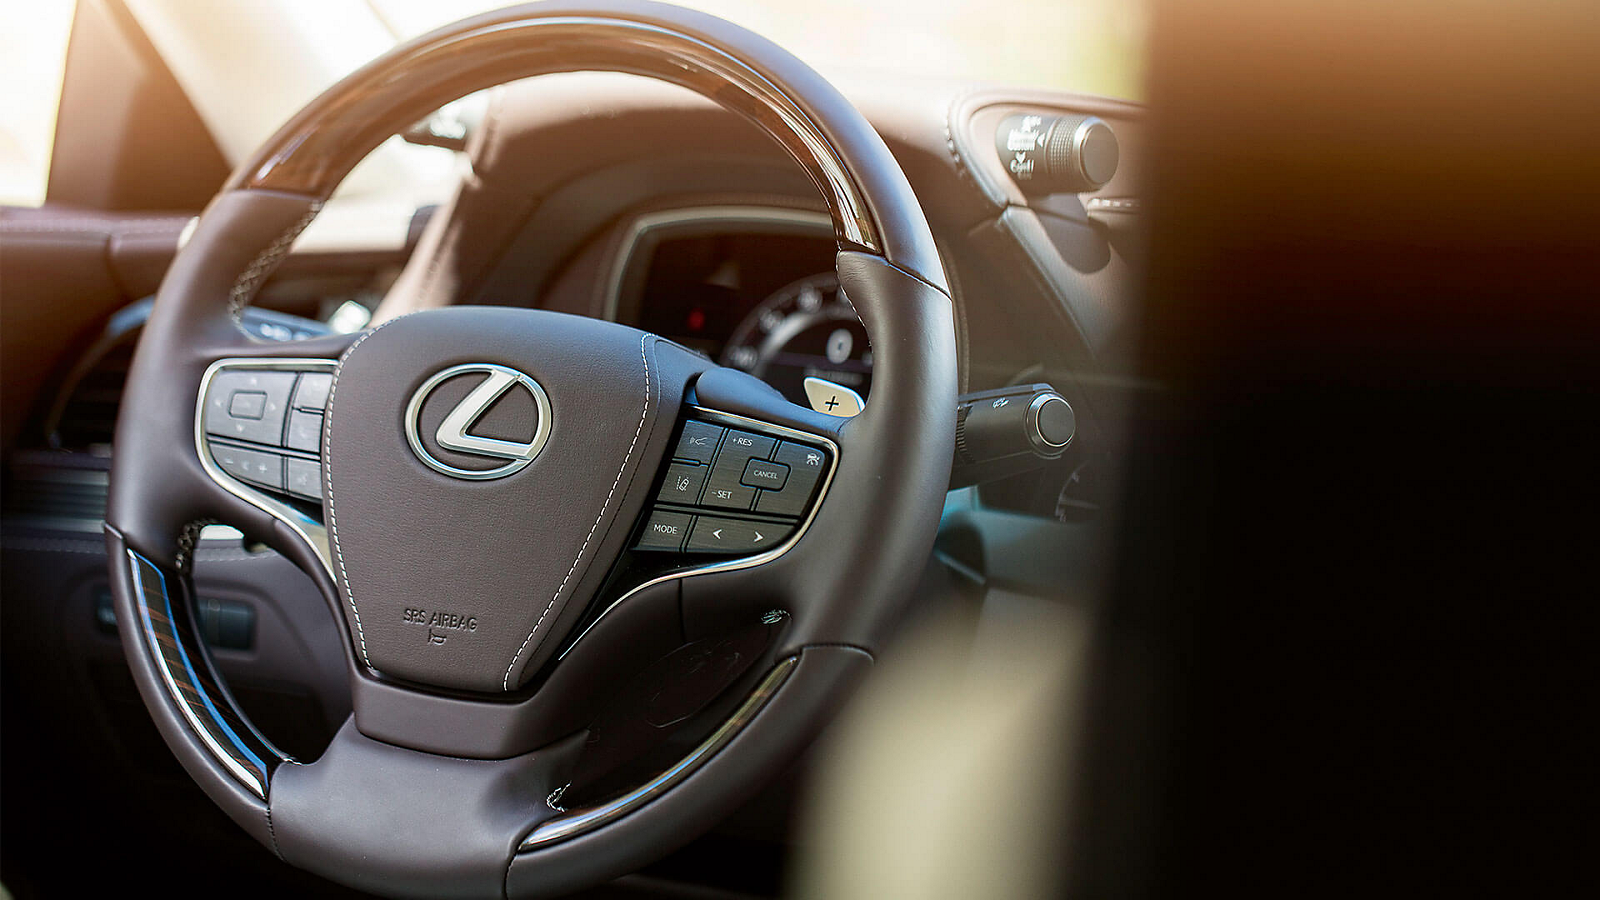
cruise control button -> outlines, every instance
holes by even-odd
[[[286,462],[287,470],[286,488],[290,494],[307,500],[320,501],[322,473],[318,462],[293,458],[288,458]]]
[[[799,517],[805,512],[828,461],[827,451],[806,445],[784,441],[773,456],[774,461],[789,466],[789,478],[780,490],[771,491],[761,490],[755,506],[756,511],[778,515]]]
[[[700,504],[707,507],[714,507],[726,509],[749,510],[756,490],[735,482],[731,484],[725,481],[714,483],[707,487]]]
[[[741,483],[749,486],[772,490],[780,490],[786,482],[789,474],[789,467],[785,464],[756,459],[751,459],[746,466]]]
[[[276,454],[223,445],[209,444],[211,455],[221,469],[238,479],[275,490],[284,490],[283,458]]]
[[[665,480],[658,494],[658,500],[662,502],[672,502],[692,505],[698,500],[700,491],[710,467],[703,465],[693,465],[682,463],[671,463],[668,468]]]
[[[301,375],[294,397],[295,408],[320,410],[325,409],[332,381],[332,375],[328,373],[306,373]]]
[[[701,505],[730,509],[749,510],[757,491],[742,482],[747,463],[753,458],[765,459],[778,441],[774,438],[730,428],[724,438],[701,498]]]
[[[793,526],[773,523],[759,522],[700,515],[695,521],[686,549],[691,552],[740,553],[758,552],[777,545],[787,538]]]
[[[665,551],[680,552],[685,536],[689,533],[694,517],[683,513],[659,510],[653,510],[634,549],[649,551]]]
[[[214,375],[208,388],[204,417],[204,427],[207,434],[281,447],[285,419],[296,377],[296,372],[224,369]]]
[[[775,438],[743,431],[730,429],[723,443],[722,451],[719,455],[719,460],[726,458],[740,458],[740,469],[744,460],[753,457],[768,457],[776,443]]]
[[[723,433],[726,429],[700,421],[690,420],[685,422],[683,432],[673,455],[675,459],[691,460],[704,464],[710,463]]]
[[[290,413],[286,444],[288,448],[315,453],[320,452],[320,441],[323,422],[323,416],[316,414],[295,410]]]

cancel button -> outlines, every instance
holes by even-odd
[[[751,458],[747,464],[741,480],[742,485],[770,490],[781,490],[788,480],[789,468],[786,464]]]

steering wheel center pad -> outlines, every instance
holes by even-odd
[[[689,378],[710,363],[654,335],[612,323],[544,311],[458,307],[427,311],[389,321],[354,344],[335,370],[324,441],[328,525],[345,618],[361,661],[385,676],[446,688],[482,692],[514,691],[547,659],[584,604],[596,592],[647,497],[635,488],[658,472]],[[411,430],[428,454],[473,470],[473,456],[493,466],[506,460],[438,446],[439,427],[490,378],[476,369],[429,387],[431,376],[454,367],[488,364],[524,374],[548,396],[548,423],[525,389],[514,385],[481,413],[461,420],[455,430],[523,443],[542,429],[548,434],[532,461],[500,478],[453,477],[428,466],[412,445]],[[415,403],[415,423],[405,421]]]

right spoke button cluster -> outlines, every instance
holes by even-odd
[[[641,550],[706,554],[747,554],[769,550],[786,540],[809,509],[823,474],[830,464],[830,453],[825,447],[764,432],[757,427],[728,427],[697,419],[685,421],[673,455],[635,548]]]

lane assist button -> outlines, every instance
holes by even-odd
[[[695,504],[710,467],[705,465],[691,465],[677,462],[669,464],[666,477],[657,497],[658,501],[691,505]]]

